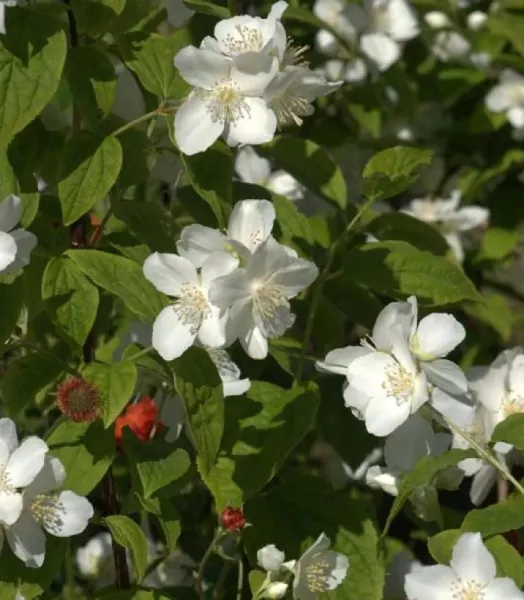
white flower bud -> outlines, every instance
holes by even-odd
[[[440,29],[450,25],[450,21],[447,15],[440,11],[429,11],[424,15],[424,19],[427,25],[433,29]]]
[[[259,549],[257,553],[257,560],[259,565],[266,571],[276,571],[280,569],[285,559],[285,554],[272,544]]]
[[[477,10],[470,13],[467,18],[467,24],[470,29],[475,31],[479,30],[483,28],[488,18],[487,14],[482,11]]]
[[[288,587],[288,583],[279,582],[275,582],[270,584],[267,589],[265,593],[265,597],[272,600],[277,600],[283,598],[287,591]]]

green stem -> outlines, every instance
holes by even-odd
[[[364,215],[374,202],[375,198],[370,198],[362,206],[343,232],[331,247],[325,266],[319,276],[313,291],[311,303],[307,318],[306,324],[299,361],[293,384],[293,388],[300,383],[302,377],[305,361],[309,346],[314,324],[316,314],[319,307],[325,285],[328,281],[333,263],[338,252],[344,245],[348,236],[354,229]]]
[[[150,346],[126,358],[126,360],[133,361],[137,360],[139,358],[148,354],[153,350],[153,346]]]
[[[231,561],[224,561],[215,588],[213,595],[214,595],[214,600],[221,600],[223,596],[224,591],[224,587],[229,571],[231,567]]]
[[[238,561],[238,572],[237,591],[236,600],[242,600],[244,580],[244,567],[243,558],[241,554]]]
[[[160,116],[169,114],[174,111],[174,107],[170,107],[160,106],[160,107],[133,120],[126,123],[122,126],[114,131],[109,135],[115,137],[141,123]]]
[[[205,593],[203,589],[203,582],[205,573],[205,569],[210,558],[214,550],[216,544],[220,538],[222,534],[222,529],[219,527],[214,537],[206,551],[199,566],[196,583],[196,588],[198,596],[200,600],[205,600]]]
[[[483,459],[488,462],[502,475],[509,481],[510,481],[520,494],[524,496],[524,489],[518,481],[511,473],[506,466],[488,451],[479,444],[467,433],[445,416],[439,413],[439,415],[444,421],[450,430],[463,437],[468,443],[477,453]]]

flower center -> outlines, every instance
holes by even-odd
[[[306,584],[309,590],[314,593],[319,593],[329,591],[329,581],[332,571],[332,567],[326,559],[316,559],[304,568]]]
[[[277,122],[279,127],[295,124],[300,127],[304,120],[300,117],[308,116],[312,112],[309,100],[295,94],[288,88],[284,93],[274,98],[269,102],[269,106],[273,111],[277,118]]]
[[[196,335],[204,319],[208,318],[211,314],[211,309],[208,300],[200,288],[191,284],[182,284],[180,297],[172,306],[182,324],[188,326],[192,334]]]
[[[231,54],[236,54],[251,51],[258,51],[262,49],[263,43],[262,34],[258,29],[247,26],[236,25],[235,29],[237,30],[239,37],[228,34],[225,39],[224,43]]]
[[[57,533],[61,531],[63,524],[61,515],[65,514],[65,508],[59,498],[59,494],[38,494],[33,500],[30,507],[30,512],[36,522],[45,527],[52,533]]]
[[[524,412],[524,399],[521,395],[509,393],[507,393],[503,401],[502,406],[502,411],[505,418],[512,414],[516,414]]]
[[[285,295],[281,286],[271,284],[263,282],[254,282],[252,286],[253,309],[255,314],[260,320],[265,333],[268,338],[276,338],[282,336],[286,330],[292,326],[295,320],[295,316],[289,311],[289,303]]]
[[[207,102],[206,109],[211,116],[212,122],[233,122],[246,116],[249,117],[250,113],[250,108],[239,91],[235,83],[229,80],[220,83],[212,90],[207,90],[199,89],[195,90],[196,97]]]
[[[409,401],[413,393],[415,382],[413,375],[409,372],[401,365],[396,362],[389,365],[385,368],[385,379],[382,384],[382,386],[387,396],[395,399],[397,403],[403,403]]]
[[[470,580],[468,581],[461,581],[451,587],[451,591],[453,600],[483,600],[485,596],[483,586],[475,580]]]
[[[0,491],[7,493],[15,493],[15,488],[11,485],[10,481],[9,476],[6,469],[8,463],[0,465]]]

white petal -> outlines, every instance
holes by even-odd
[[[18,520],[22,512],[23,506],[23,501],[22,494],[15,492],[10,492],[0,491],[0,525],[11,526]]]
[[[218,348],[224,346],[226,340],[225,321],[222,317],[220,309],[215,306],[210,307],[211,313],[204,318],[198,332],[198,339],[202,345],[212,348]]]
[[[205,261],[213,252],[223,250],[226,244],[225,236],[218,230],[207,227],[197,224],[193,224],[184,228],[181,233],[179,241],[177,243],[177,247],[179,254],[193,263],[197,267],[201,267]]]
[[[12,453],[18,446],[18,438],[16,430],[16,425],[11,419],[7,418],[0,418],[0,439],[7,446],[8,454]],[[2,464],[2,458],[0,458],[0,464]]]
[[[11,454],[6,469],[10,482],[13,487],[24,487],[32,482],[44,465],[45,456],[48,451],[48,446],[44,441],[37,437],[29,437],[21,443],[19,447]]]
[[[464,580],[474,580],[483,586],[487,584],[496,577],[496,566],[494,558],[487,549],[484,544],[480,533],[466,533],[461,536],[454,547],[450,566],[455,574],[460,578]]]
[[[224,130],[224,123],[219,119],[213,117],[213,113],[209,109],[209,99],[201,99],[192,93],[178,109],[175,116],[175,137],[177,145],[184,154],[189,155],[193,155],[206,150],[218,139]]]
[[[321,30],[317,32],[315,39],[316,45],[319,52],[323,54],[330,55],[336,55],[340,48],[340,44],[337,39],[332,33],[327,30]]]
[[[360,45],[362,52],[372,60],[377,66],[380,71],[385,71],[397,61],[400,55],[400,48],[398,44],[386,35],[378,33],[364,34],[360,40]]]
[[[344,375],[347,375],[348,371],[348,367],[351,362],[356,359],[366,355],[373,351],[362,346],[347,346],[347,347],[336,349],[328,353],[323,361],[317,361],[316,367],[321,371]]]
[[[275,545],[271,544],[259,549],[257,553],[257,563],[266,571],[276,571],[280,569],[285,560],[285,553],[278,549]]]
[[[266,358],[268,351],[268,343],[266,338],[258,327],[253,326],[240,337],[239,340],[246,353],[253,359],[260,360]]]
[[[468,206],[460,209],[453,217],[452,221],[459,231],[467,231],[482,225],[484,225],[488,222],[490,211],[486,208],[478,206]]]
[[[178,52],[174,60],[175,65],[183,79],[193,86],[209,90],[213,88],[218,82],[227,78],[229,74],[231,63],[230,59],[222,55],[204,49],[200,49],[193,46],[186,46]]]
[[[378,350],[390,351],[392,347],[391,331],[392,325],[400,325],[407,340],[410,336],[413,318],[413,313],[412,306],[407,302],[392,302],[385,307],[378,315],[373,328],[372,335],[373,342]]]
[[[494,87],[487,95],[485,101],[487,107],[494,112],[502,112],[507,110],[513,105],[513,97],[514,85],[509,83],[503,83]]]
[[[507,117],[512,126],[518,129],[524,127],[524,107],[519,106],[515,106],[508,109]]]
[[[252,252],[271,235],[272,230],[276,215],[275,210],[272,203],[266,200],[246,200],[236,203],[230,217],[228,228],[228,238],[235,240],[241,243]]]
[[[266,88],[274,78],[279,68],[278,59],[269,54],[258,52],[246,52],[237,56],[233,62],[233,67],[231,71],[231,80],[234,84],[236,89],[242,94],[246,96],[261,97]]]
[[[363,415],[367,406],[370,401],[370,397],[363,391],[355,388],[346,382],[343,386],[343,394],[345,405],[346,407],[357,411],[360,416],[363,420]]]
[[[406,421],[410,414],[411,408],[409,402],[404,402],[398,403],[392,400],[386,405],[383,397],[376,397],[371,399],[365,411],[365,420],[367,430],[374,435],[381,437],[386,436],[393,432],[399,426]]]
[[[224,397],[237,396],[241,396],[249,390],[251,386],[251,381],[248,378],[231,381],[223,381],[223,391]]]
[[[387,27],[385,32],[394,40],[401,42],[412,39],[417,36],[420,32],[416,15],[410,5],[404,0],[390,0],[386,7],[387,12],[386,21]]]
[[[14,195],[8,195],[0,204],[0,231],[9,232],[19,223],[23,210],[23,204],[21,199]]]
[[[385,492],[393,496],[398,496],[398,486],[400,479],[398,476],[382,467],[376,466],[371,466],[366,473],[366,481],[367,485],[374,487],[376,486],[380,488]]]
[[[271,173],[270,161],[258,155],[254,149],[250,146],[245,146],[238,151],[235,161],[235,170],[238,175],[244,182],[263,185],[267,181]]]
[[[446,359],[437,359],[430,362],[423,363],[423,369],[427,376],[429,382],[451,395],[460,396],[464,394],[468,391],[468,383],[465,375],[458,365]]]
[[[202,265],[201,276],[202,286],[206,288],[210,285],[213,280],[219,277],[227,275],[233,272],[238,266],[239,262],[238,258],[232,255],[231,253],[223,251],[217,251],[210,256]]]
[[[287,298],[293,298],[300,292],[312,284],[318,276],[319,272],[315,264],[309,261],[298,258],[294,259],[290,258],[288,265],[278,270],[271,278],[272,283],[281,287],[284,294]]]
[[[164,254],[155,252],[146,259],[143,266],[144,276],[160,291],[168,295],[176,297],[180,295],[182,286],[187,283],[198,286],[199,281],[195,266],[188,259],[172,254]]]
[[[452,570],[448,567],[440,565],[423,567],[405,575],[405,592],[407,596],[407,600],[452,600],[451,589],[452,585],[456,582],[456,578]]]
[[[211,283],[208,294],[211,303],[220,308],[227,308],[236,302],[251,298],[250,282],[247,277],[245,269],[238,269],[228,275],[214,279]]]
[[[180,319],[174,307],[168,306],[162,310],[156,319],[153,326],[152,345],[164,360],[170,361],[182,355],[193,343],[196,336],[196,332],[192,325],[187,323]]]
[[[386,439],[384,447],[384,455],[386,464],[390,470],[396,470],[404,472],[408,472],[412,470],[418,460],[428,455],[430,451],[430,443],[434,438],[435,434],[430,423],[419,415],[415,414],[399,427]]]
[[[421,360],[428,361],[445,356],[458,346],[464,340],[466,333],[464,327],[457,321],[453,315],[444,313],[434,313],[422,319],[418,326],[416,335],[411,345],[413,350]]]
[[[6,530],[7,539],[13,553],[29,567],[34,568],[41,567],[44,561],[46,541],[44,533],[34,519],[25,511],[13,526]]]
[[[483,592],[484,596],[483,600],[522,600],[524,597],[524,593],[518,588],[513,580],[509,578],[497,578],[489,584]]]
[[[482,465],[478,472],[474,475],[470,491],[470,498],[472,503],[476,506],[478,506],[483,503],[496,482],[498,473],[496,469],[489,464],[482,464]]]
[[[88,524],[94,513],[93,507],[87,499],[67,490],[59,494],[56,513],[44,522],[44,528],[51,534],[57,537],[68,537],[76,535],[84,531]]]
[[[441,414],[446,417],[461,428],[469,428],[473,422],[475,415],[475,404],[465,396],[453,397],[442,390],[438,388],[433,388],[431,395],[430,404]]]
[[[14,239],[11,234],[1,231],[0,232],[0,272],[5,271],[14,261],[16,257],[17,252],[17,248],[16,243]]]
[[[268,142],[272,140],[275,134],[277,124],[277,120],[274,112],[270,109],[262,98],[256,97],[245,97],[244,101],[246,108],[241,117],[229,123],[229,135],[232,141],[231,145],[244,144],[260,144]]]
[[[28,265],[30,261],[30,254],[37,244],[37,237],[32,233],[23,229],[16,229],[10,233],[15,242],[17,250],[15,259],[3,273],[12,272],[22,268]]]
[[[65,468],[59,459],[47,455],[45,458],[44,466],[32,482],[26,489],[26,495],[32,497],[36,496],[38,494],[47,493],[56,489],[62,486],[66,478]]]
[[[285,171],[279,170],[274,173],[267,181],[266,186],[268,189],[280,195],[282,195],[294,201],[303,199],[306,188],[299,183],[294,177]]]

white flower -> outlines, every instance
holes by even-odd
[[[365,62],[359,58],[353,59],[355,60],[346,61],[339,59],[333,59],[326,61],[322,69],[322,73],[328,81],[338,81],[343,80],[350,83],[363,81],[367,75],[367,68]]]
[[[273,238],[269,237],[266,241],[259,245],[254,252],[246,261],[245,266],[228,275],[215,279],[212,283],[209,293],[210,300],[217,306],[223,309],[230,308],[228,325],[231,331],[231,339],[239,339],[244,349],[251,358],[260,359],[267,357],[268,347],[267,339],[279,337],[294,323],[295,317],[290,310],[289,300],[313,282],[318,274],[318,268],[312,263],[297,257],[287,248],[277,243]]]
[[[227,252],[216,252],[204,262],[199,273],[194,265],[186,258],[172,254],[154,253],[146,259],[143,268],[144,275],[158,290],[177,299],[174,303],[162,310],[153,324],[152,345],[165,360],[172,360],[182,355],[197,339],[203,345],[213,347],[223,346],[226,341],[225,332],[226,312],[209,303],[208,290],[213,279],[230,272],[235,269],[238,263],[237,259]]]
[[[435,433],[430,423],[418,415],[413,415],[390,435],[385,441],[384,454],[386,467],[373,466],[368,469],[366,476],[366,482],[370,485],[375,485],[383,489],[386,493],[396,496],[398,492],[398,484],[403,476],[413,470],[417,462],[427,456],[439,456],[447,450],[451,441],[451,436],[446,433]]]
[[[471,43],[456,31],[439,31],[433,41],[431,48],[432,53],[438,58],[444,62],[461,60],[467,56],[471,49]]]
[[[254,252],[260,244],[267,240],[271,234],[275,218],[275,210],[272,203],[266,200],[245,200],[236,203],[230,216],[228,227],[225,235],[218,230],[196,224],[185,227],[182,231],[177,247],[179,254],[189,260],[197,267],[201,267],[210,256],[219,251],[229,251],[245,257]]]
[[[7,540],[14,554],[28,566],[34,568],[42,566],[45,556],[46,538],[41,526],[50,534],[57,537],[68,537],[76,535],[84,531],[94,513],[93,508],[88,500],[70,491],[56,491],[63,483],[65,479],[65,471],[59,459],[47,457],[43,468],[30,485],[24,491],[24,510],[16,523],[6,530]]]
[[[304,198],[305,187],[301,184],[291,175],[285,171],[279,170],[272,173],[269,160],[259,156],[251,146],[245,146],[238,151],[235,161],[235,170],[241,180],[247,183],[256,184],[265,187],[274,192],[295,201]]]
[[[288,589],[289,584],[282,582],[274,582],[269,584],[265,592],[264,597],[270,600],[278,600],[283,599]]]
[[[428,26],[434,29],[440,29],[446,27],[450,25],[450,21],[448,16],[444,12],[434,10],[428,12],[424,14],[424,19]]]
[[[422,221],[435,224],[453,251],[457,260],[462,263],[464,255],[460,234],[486,224],[489,218],[489,210],[483,207],[472,205],[459,208],[461,197],[461,191],[455,190],[448,199],[436,198],[421,198],[412,200],[408,206],[402,211]]]
[[[76,561],[78,569],[83,577],[96,580],[98,587],[103,587],[114,582],[115,576],[115,571],[112,548],[112,540],[111,535],[107,532],[103,532],[96,535],[89,540],[85,546],[79,548],[76,553]]]
[[[477,31],[483,28],[487,22],[488,16],[485,12],[479,10],[475,10],[468,15],[467,19],[467,23],[468,27],[472,30]]]
[[[330,591],[335,589],[342,583],[346,576],[349,565],[349,561],[346,556],[329,549],[331,541],[323,532],[314,543],[298,560],[294,568],[295,578],[293,584],[293,592],[295,600],[316,600],[319,593]]]
[[[420,568],[406,575],[405,582],[405,590],[408,600],[524,600],[524,593],[520,591],[510,578],[496,578],[496,562],[485,546],[479,533],[466,533],[459,538],[454,547],[450,567],[439,565]]]
[[[489,92],[485,99],[486,105],[490,110],[497,113],[504,112],[512,126],[516,129],[520,129],[524,127],[524,76],[510,69],[504,69],[499,78],[500,82]]]
[[[313,9],[314,14],[320,19],[329,25],[343,38],[351,42],[355,39],[356,34],[356,30],[346,13],[347,3],[343,0],[316,0]],[[340,53],[341,49],[340,43],[334,35],[328,30],[322,29],[316,34],[316,44],[319,51],[325,54],[336,56]]]
[[[285,554],[274,545],[272,544],[263,547],[257,551],[257,563],[266,571],[277,571],[281,569],[285,561]]]
[[[8,195],[0,204],[0,273],[4,274],[12,272],[25,266],[29,263],[31,252],[36,245],[37,241],[36,237],[31,233],[23,229],[14,229],[20,220],[23,212],[23,204],[21,199],[14,195]]]
[[[0,34],[6,34],[5,21],[5,9],[8,7],[12,7],[18,5],[18,0],[0,0]]]
[[[29,437],[19,444],[16,427],[13,421],[8,418],[1,418],[0,423],[0,525],[7,526],[13,525],[21,515],[23,507],[23,489],[33,482],[44,465],[45,456],[48,451],[48,446],[44,441],[36,437]]]

